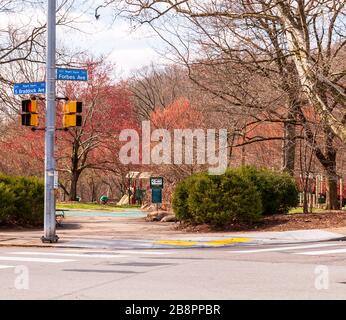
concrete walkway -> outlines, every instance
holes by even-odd
[[[345,237],[346,230],[342,229],[340,234],[337,229],[332,230],[333,232],[326,230],[303,230],[280,232],[246,232],[248,233],[234,232],[188,233],[174,229],[174,223],[148,222],[144,221],[143,217],[80,217],[68,217],[64,219],[62,226],[57,229],[57,233],[60,239],[58,243],[54,244],[44,244],[39,240],[44,231],[40,230],[12,230],[0,231],[0,246],[50,247],[86,248],[123,249],[183,248],[206,247],[242,246],[258,244],[274,244],[308,242],[336,240]]]

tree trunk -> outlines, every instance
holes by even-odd
[[[78,172],[73,172],[71,176],[71,184],[69,196],[69,200],[72,201],[76,201],[77,199],[77,184],[79,179],[80,173]]]
[[[327,184],[326,203],[326,209],[331,210],[338,210],[339,208],[339,203],[337,193],[337,175],[334,173],[329,173],[327,176]]]
[[[306,189],[303,193],[303,213],[305,214],[309,213],[308,206],[308,202]]]
[[[289,51],[293,53],[293,58],[299,76],[301,87],[303,91],[320,116],[326,123],[334,134],[340,138],[344,142],[346,142],[346,129],[344,124],[341,120],[336,118],[325,101],[323,92],[321,92],[320,87],[325,87],[335,102],[339,102],[342,106],[346,100],[346,94],[342,88],[329,80],[315,66],[313,61],[310,56],[310,51],[309,44],[304,35],[303,28],[298,25],[293,25],[291,20],[284,8],[285,5],[283,1],[280,5],[281,9],[281,13],[285,26],[285,31],[287,38],[287,43]]]
[[[97,201],[96,190],[94,182],[92,182],[92,197],[91,202],[95,202]]]
[[[295,164],[296,138],[295,140],[296,131],[295,124],[293,124],[289,122],[285,122],[284,125],[284,134],[285,140],[284,138],[283,153],[283,170],[287,172],[291,175],[293,176],[294,172]]]
[[[327,181],[326,204],[326,209],[335,210],[339,209],[339,204],[337,192],[337,185],[338,177],[336,171],[336,150],[333,145],[334,135],[330,129],[325,129],[326,140],[326,154],[327,162],[325,168],[324,166],[327,176]]]

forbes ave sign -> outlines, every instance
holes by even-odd
[[[87,81],[88,79],[88,74],[86,69],[72,69],[58,68],[57,71],[57,80],[61,80],[80,81]]]

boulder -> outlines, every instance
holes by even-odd
[[[176,222],[177,220],[176,216],[173,214],[169,214],[165,216],[159,221],[164,222]]]
[[[142,205],[141,208],[141,209],[145,209],[145,210],[150,206],[148,205],[150,204],[146,203]]]
[[[146,221],[161,221],[162,218],[170,214],[169,212],[160,210],[162,211],[156,211],[150,212],[147,214]]]
[[[148,211],[157,211],[157,209],[156,205],[152,204],[150,205],[149,205],[143,210]]]

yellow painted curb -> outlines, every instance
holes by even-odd
[[[225,239],[214,240],[208,241],[193,241],[173,240],[158,240],[153,243],[158,244],[170,245],[181,246],[192,246],[198,244],[208,245],[215,246],[221,246],[229,244],[238,243],[242,243],[251,241],[251,239],[249,238],[227,238]]]
[[[249,238],[226,238],[228,239],[210,240],[212,241],[203,242],[203,244],[211,245],[215,245],[216,246],[221,245],[219,246],[235,243],[242,243],[251,241],[251,239]]]
[[[173,240],[159,240],[154,242],[157,244],[165,244],[169,245],[184,246],[191,246],[197,244],[197,242],[189,241]]]

